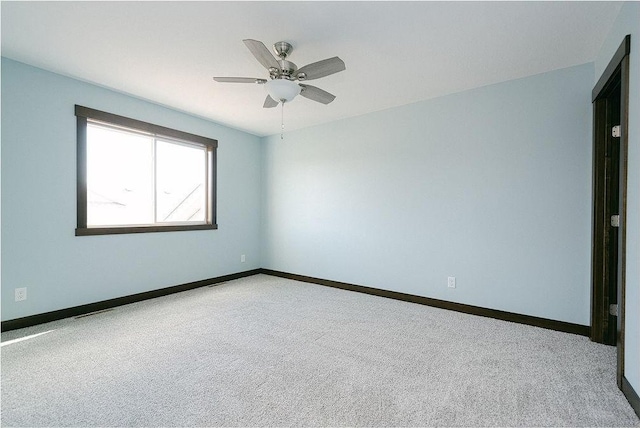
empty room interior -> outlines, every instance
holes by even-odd
[[[640,426],[640,2],[314,2],[1,2],[1,424],[10,426]]]

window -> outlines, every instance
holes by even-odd
[[[216,140],[202,137],[76,105],[77,127],[77,224],[76,235],[89,235],[212,229],[216,229]]]

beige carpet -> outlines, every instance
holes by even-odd
[[[257,274],[248,278],[139,303],[87,317],[65,320],[2,334],[2,426],[640,426],[640,422],[615,383],[615,348],[592,343],[588,338]],[[49,333],[20,341],[11,341],[44,331]]]

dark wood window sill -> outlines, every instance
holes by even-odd
[[[197,230],[213,230],[218,228],[217,224],[198,224],[196,225],[171,225],[161,226],[157,225],[143,226],[109,227],[81,228],[76,228],[75,233],[76,236],[109,235],[114,234],[150,233],[157,232],[188,231]]]

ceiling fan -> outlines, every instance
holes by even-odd
[[[262,107],[267,108],[275,107],[280,103],[284,104],[294,99],[298,94],[311,100],[325,104],[329,104],[335,99],[335,95],[314,86],[295,82],[318,79],[342,71],[346,69],[344,62],[337,56],[309,64],[299,69],[294,63],[285,59],[291,54],[293,48],[291,44],[281,41],[274,44],[274,50],[279,59],[275,58],[261,41],[246,39],[243,41],[253,55],[269,72],[270,80],[258,78],[234,77],[214,77],[214,81],[226,83],[251,83],[265,85],[268,94]]]

